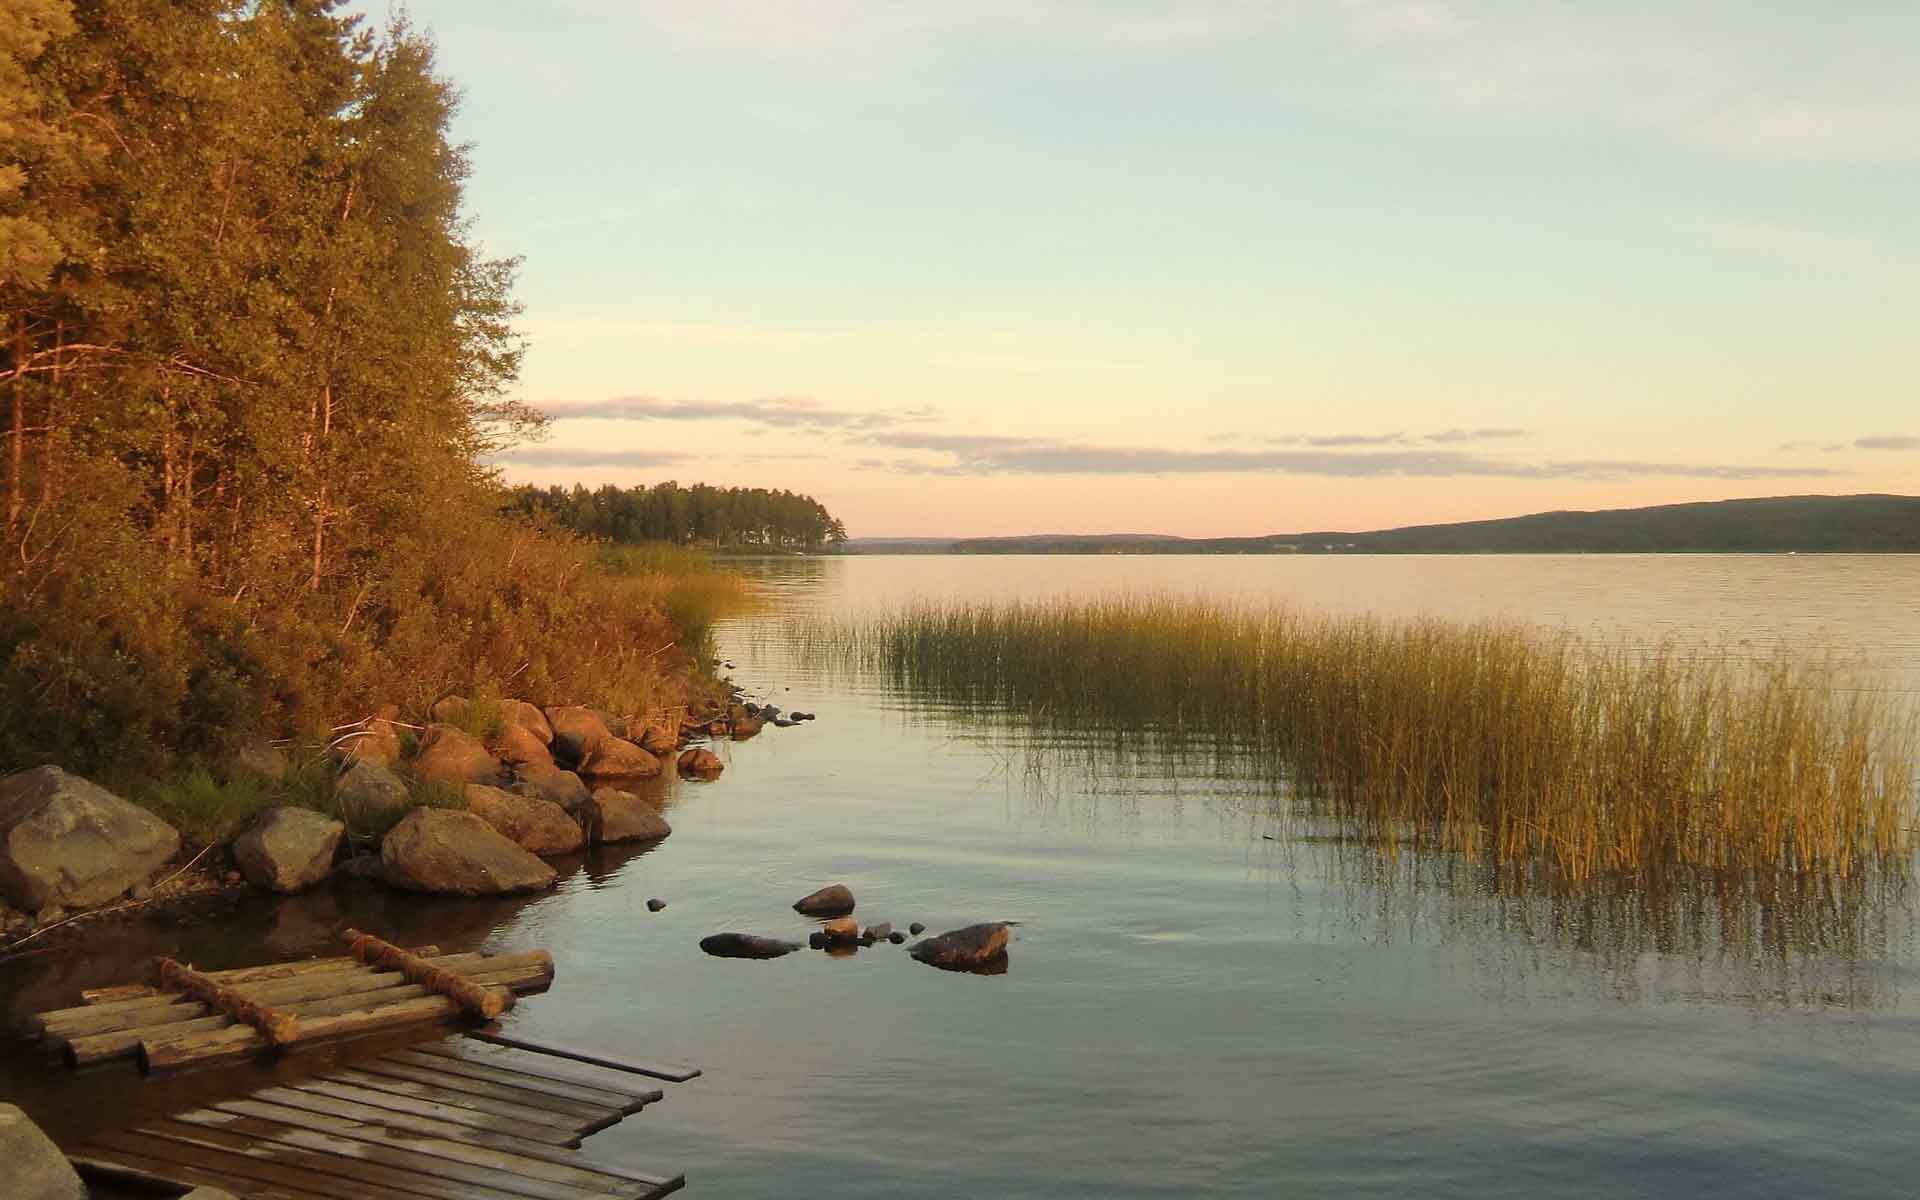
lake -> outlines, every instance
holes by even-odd
[[[513,1032],[621,1056],[698,1063],[707,1074],[589,1143],[599,1157],[687,1172],[689,1195],[721,1197],[1634,1196],[1909,1196],[1920,1173],[1920,998],[1914,898],[1898,883],[1818,896],[1757,898],[1678,878],[1661,890],[1528,895],[1446,856],[1389,858],[1286,819],[1260,785],[1232,771],[1134,756],[1108,768],[1035,741],[1021,721],[943,706],[794,654],[784,634],[789,618],[873,612],[919,597],[981,600],[1157,592],[1400,616],[1509,617],[1644,645],[1672,638],[1762,657],[1780,647],[1824,649],[1872,670],[1857,686],[1920,690],[1920,557],[898,557],[746,561],[773,599],[768,612],[724,625],[719,648],[750,697],[819,713],[819,721],[731,746],[723,778],[667,795],[674,836],[650,851],[591,854],[550,895],[502,902],[425,901],[356,885],[282,902],[255,897],[212,907],[201,924],[130,923],[64,952],[0,966],[7,1016],[72,1002],[75,988],[124,980],[143,956],[172,952],[206,967],[328,950],[343,921],[452,950],[548,947],[560,965],[555,988],[509,1014]],[[852,886],[864,921],[925,922],[933,931],[982,920],[1019,921],[1005,975],[936,972],[891,946],[756,962],[707,958],[697,940],[723,928],[804,938],[792,900],[833,880]],[[0,1070],[0,1087],[55,1123],[85,1123],[127,1073],[74,1082],[15,1060]]]

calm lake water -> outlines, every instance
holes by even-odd
[[[773,612],[725,627],[721,648],[747,692],[820,720],[730,747],[725,776],[665,794],[675,834],[655,850],[589,856],[552,895],[505,902],[434,902],[351,886],[279,903],[256,897],[210,910],[203,924],[125,926],[64,951],[0,966],[6,1016],[71,1003],[78,987],[125,980],[143,956],[169,951],[208,967],[327,951],[344,922],[448,949],[549,947],[560,964],[556,987],[510,1014],[513,1032],[633,1058],[696,1062],[707,1074],[588,1144],[609,1159],[686,1171],[690,1195],[718,1197],[1637,1196],[1912,1196],[1920,1165],[1920,993],[1914,898],[1899,886],[1771,904],[1678,879],[1660,894],[1514,895],[1466,863],[1384,858],[1283,819],[1252,783],[1173,763],[1088,771],[1033,744],[1018,722],[939,708],[875,680],[809,667],[782,639],[788,616],[876,611],[916,597],[986,599],[1135,592],[1193,593],[1389,615],[1508,616],[1643,643],[1674,637],[1762,655],[1781,645],[1825,647],[1877,671],[1863,686],[1920,689],[1920,557],[1704,557],[864,558],[746,563],[774,595]],[[851,884],[866,922],[1018,920],[1008,973],[986,978],[931,970],[886,945],[840,959],[809,952],[763,963],[706,958],[696,942],[722,928],[804,938],[792,900],[836,879]],[[174,1095],[123,1070],[75,1081],[15,1058],[0,1070],[0,1091],[66,1126],[96,1118],[102,1096]]]

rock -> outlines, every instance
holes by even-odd
[[[663,770],[661,761],[634,743],[609,735],[601,740],[580,764],[578,774],[589,782],[641,779],[657,776]]]
[[[916,937],[924,933],[926,928],[925,923],[914,922],[909,925],[909,933]]]
[[[646,901],[646,906],[650,912],[656,913],[665,909],[667,904],[663,899],[653,898]]]
[[[714,732],[729,732],[733,740],[740,741],[747,740],[757,735],[762,730],[763,722],[749,718],[745,718],[739,721],[733,722],[726,726],[722,726]]]
[[[605,723],[595,711],[581,706],[566,706],[544,710],[552,731],[552,749],[557,760],[564,764],[577,764],[598,746],[602,740],[612,736]]]
[[[585,835],[579,823],[560,805],[544,799],[519,795],[486,785],[468,784],[463,788],[469,811],[478,816],[496,831],[523,848],[537,855],[559,855],[579,850],[585,845]]]
[[[145,882],[180,849],[179,833],[157,817],[90,782],[50,765],[0,777],[0,896],[22,908],[36,911],[52,905],[76,907],[100,904],[119,897],[133,885]]]
[[[1003,923],[982,923],[954,930],[917,942],[909,952],[916,959],[927,964],[948,969],[969,970],[1003,965],[1009,936],[1009,927]]]
[[[907,941],[907,936],[904,932],[898,931],[894,931],[888,935],[888,940],[891,944],[898,945],[903,944]]]
[[[893,931],[891,924],[887,922],[882,922],[867,927],[865,935],[877,941],[889,938]]]
[[[455,695],[449,695],[434,702],[429,709],[429,714],[433,722],[449,724],[457,723],[465,716],[471,704],[466,698]]]
[[[66,1157],[43,1131],[18,1106],[0,1102],[0,1157],[8,1187],[6,1194],[9,1200],[88,1200],[89,1191]]]
[[[534,764],[515,768],[516,781],[509,790],[521,795],[530,795],[556,803],[578,819],[591,796],[591,791],[575,773],[554,767]]]
[[[654,807],[632,793],[604,787],[594,790],[586,807],[589,835],[593,841],[603,843],[655,840],[671,835],[671,827]]]
[[[129,899],[135,901],[145,901],[152,898],[154,892],[150,884],[144,882],[135,885],[129,889],[127,894]]]
[[[557,873],[530,852],[501,835],[477,815],[452,810],[420,808],[411,813],[389,832],[382,845],[383,879],[392,886],[419,891],[475,896],[539,890],[554,884]]]
[[[545,714],[539,707],[522,700],[503,700],[500,705],[503,721],[510,725],[515,725],[525,729],[536,737],[543,746],[551,747],[555,734]]]
[[[591,710],[599,718],[610,734],[614,737],[627,740],[636,740],[631,737],[629,724],[625,719],[601,709],[596,708]]]
[[[715,778],[722,772],[724,764],[720,758],[710,750],[697,748],[685,750],[678,758],[677,765],[681,775],[705,779]]]
[[[824,934],[817,930],[809,935],[809,947],[817,950],[826,948],[826,940]]]
[[[436,724],[429,726],[418,754],[411,765],[412,772],[420,778],[455,783],[495,784],[501,779],[501,764],[479,740],[450,725]]]
[[[515,723],[506,723],[492,742],[492,748],[497,757],[509,765],[516,767],[527,765],[551,767],[555,765],[547,743],[541,740],[535,732]]]
[[[852,892],[845,884],[837,883],[822,888],[795,902],[792,907],[801,914],[813,917],[838,917],[854,912],[855,900]]]
[[[403,817],[412,807],[411,797],[404,783],[388,769],[365,759],[354,758],[335,782],[334,796],[342,814],[355,828],[381,830]]]
[[[772,724],[777,728],[792,728],[800,722],[784,717],[774,718]]]
[[[756,715],[763,720],[772,720],[780,717],[782,712],[778,706],[770,705],[762,705]]]
[[[647,752],[663,758],[672,753],[678,746],[677,736],[666,728],[658,725],[649,725],[642,732],[637,743]]]
[[[234,841],[231,853],[249,883],[271,891],[288,894],[315,885],[329,876],[346,827],[343,823],[308,809],[286,806],[268,809],[253,827]]]
[[[388,767],[398,762],[402,756],[403,745],[399,727],[387,718],[373,718],[357,730],[351,730],[341,736],[333,752],[338,760],[348,763],[363,761],[377,766]]]
[[[351,877],[377,880],[384,877],[384,865],[380,854],[364,854],[345,859],[336,869],[337,874]]]
[[[290,767],[285,753],[271,743],[263,740],[256,740],[243,745],[235,754],[233,764],[237,771],[272,780],[282,780]]]
[[[856,919],[850,916],[829,920],[820,931],[828,945],[847,944],[858,941],[860,937],[860,928]]]
[[[798,944],[777,939],[735,932],[723,932],[703,938],[699,944],[701,949],[709,955],[730,958],[767,959],[779,957],[800,949]]]

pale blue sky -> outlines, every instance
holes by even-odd
[[[509,476],[543,482],[705,480],[810,490],[863,535],[1120,529],[1201,534],[1408,523],[1539,510],[1790,492],[1920,491],[1920,423],[1910,333],[1920,302],[1920,5],[1432,3],[847,3],[436,0],[410,6],[467,96],[457,132],[474,143],[473,230],[496,253],[522,255],[529,352],[522,393],[557,416],[551,439],[506,461]]]

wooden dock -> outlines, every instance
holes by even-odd
[[[437,946],[406,950],[348,929],[350,956],[207,972],[167,959],[156,960],[153,982],[85,990],[77,1007],[38,1014],[32,1032],[73,1067],[135,1057],[144,1073],[271,1058],[276,1076],[263,1086],[257,1076],[203,1106],[131,1117],[132,1127],[85,1134],[63,1150],[83,1174],[176,1191],[205,1185],[261,1200],[644,1200],[680,1189],[684,1176],[638,1172],[581,1156],[582,1139],[661,1099],[661,1090],[634,1078],[681,1082],[699,1075],[696,1069],[628,1063],[506,1036],[490,1026],[447,1037],[446,1022],[488,1023],[523,995],[546,991],[555,973],[548,953],[440,955]]]
[[[661,1099],[661,1089],[633,1084],[634,1073],[686,1080],[698,1071],[626,1066],[623,1073],[582,1062],[590,1056],[517,1042],[510,1047],[457,1036],[354,1061],[344,1068],[286,1082],[63,1147],[82,1174],[153,1186],[212,1186],[259,1200],[557,1200],[637,1200],[668,1195],[684,1185],[684,1175],[641,1173],[577,1154],[582,1139]]]

